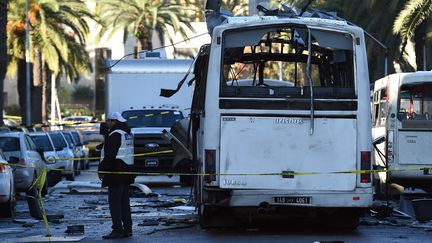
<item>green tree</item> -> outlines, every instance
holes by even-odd
[[[393,33],[391,27],[397,15],[405,5],[406,0],[382,0],[378,1],[374,0],[335,0],[331,1],[315,0],[310,7],[329,11],[336,12],[338,16],[343,18],[361,27],[388,47],[387,54],[388,55],[389,73],[395,72],[395,68],[393,64],[398,64],[403,71],[412,71],[413,69],[406,59],[402,58],[401,53],[400,46],[402,42],[400,38]],[[371,40],[367,38],[368,55],[370,80],[371,82],[383,76],[384,72],[384,61],[385,51]],[[296,1],[297,7],[304,7],[308,0]]]
[[[423,70],[427,67],[424,66],[424,61],[423,49],[426,45],[427,31],[430,21],[429,17],[432,11],[432,0],[409,0],[394,22],[393,28],[393,32],[401,37],[403,41],[403,51],[408,41],[412,38],[415,44],[416,62],[417,70]]]
[[[89,30],[86,19],[94,17],[87,8],[87,5],[81,0],[65,0],[61,1],[53,0],[30,0],[29,17],[32,55],[31,58],[33,62],[33,84],[35,93],[40,92],[41,97],[33,100],[37,103],[35,108],[40,107],[42,120],[47,120],[46,105],[47,84],[50,74],[57,76],[64,73],[69,81],[73,81],[79,79],[81,73],[91,70],[91,65],[90,58],[85,49],[85,40]],[[20,66],[19,63],[25,50],[23,49],[22,24],[24,22],[25,12],[24,8],[25,0],[14,0],[10,7],[11,13],[8,17],[11,22],[11,28],[10,37],[8,41],[11,54],[13,60],[9,66],[10,73],[15,73]]]
[[[102,22],[101,34],[108,33],[108,37],[119,30],[124,30],[125,38],[129,33],[137,38],[137,51],[146,50],[151,50],[153,47],[152,40],[154,30],[162,42],[164,34],[169,32],[168,27],[172,27],[175,33],[179,32],[185,39],[187,37],[186,30],[194,30],[189,21],[192,13],[185,1],[153,0],[105,0],[100,2],[96,12]],[[169,43],[173,43],[172,38],[167,34]]]
[[[80,85],[76,87],[72,94],[72,96],[75,102],[86,102],[88,103],[93,99],[94,95],[94,91],[90,86]]]

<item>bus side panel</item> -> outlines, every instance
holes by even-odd
[[[357,175],[353,173],[336,174],[330,172],[356,170],[357,152],[357,124],[355,119],[342,119],[316,118],[314,135],[310,135],[310,118],[304,118],[252,117],[240,116],[228,117],[222,116],[221,121],[221,134],[220,167],[221,176],[220,187],[225,188],[262,189],[348,191],[355,190]],[[291,175],[265,175],[269,173],[282,173],[285,172],[293,172],[297,173],[318,172],[318,174]]]

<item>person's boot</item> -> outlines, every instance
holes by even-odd
[[[103,239],[115,239],[124,238],[123,232],[115,230],[113,230],[110,234],[102,236]]]
[[[132,236],[133,234],[132,233],[132,229],[124,229],[123,232],[123,237],[127,238]]]

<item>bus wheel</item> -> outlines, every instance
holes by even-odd
[[[180,183],[186,186],[193,186],[194,181],[194,177],[191,175],[180,175]]]
[[[323,216],[324,224],[327,228],[334,229],[340,229],[353,230],[357,228],[359,224],[360,220],[360,211],[357,209],[337,209],[333,210],[325,211]]]
[[[210,211],[208,207],[207,208],[204,204],[200,204],[199,209],[198,207],[199,222],[200,226],[202,229],[206,229],[210,228],[209,221],[211,221],[211,216],[209,212]]]
[[[201,228],[206,229],[214,228],[235,227],[236,225],[236,221],[233,215],[229,209],[225,208],[213,207],[204,205],[200,205],[199,210],[199,221]]]

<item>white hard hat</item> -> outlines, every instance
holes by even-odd
[[[125,122],[126,120],[126,119],[122,117],[122,115],[118,112],[114,112],[110,113],[107,117],[107,120],[116,120],[121,122]]]

